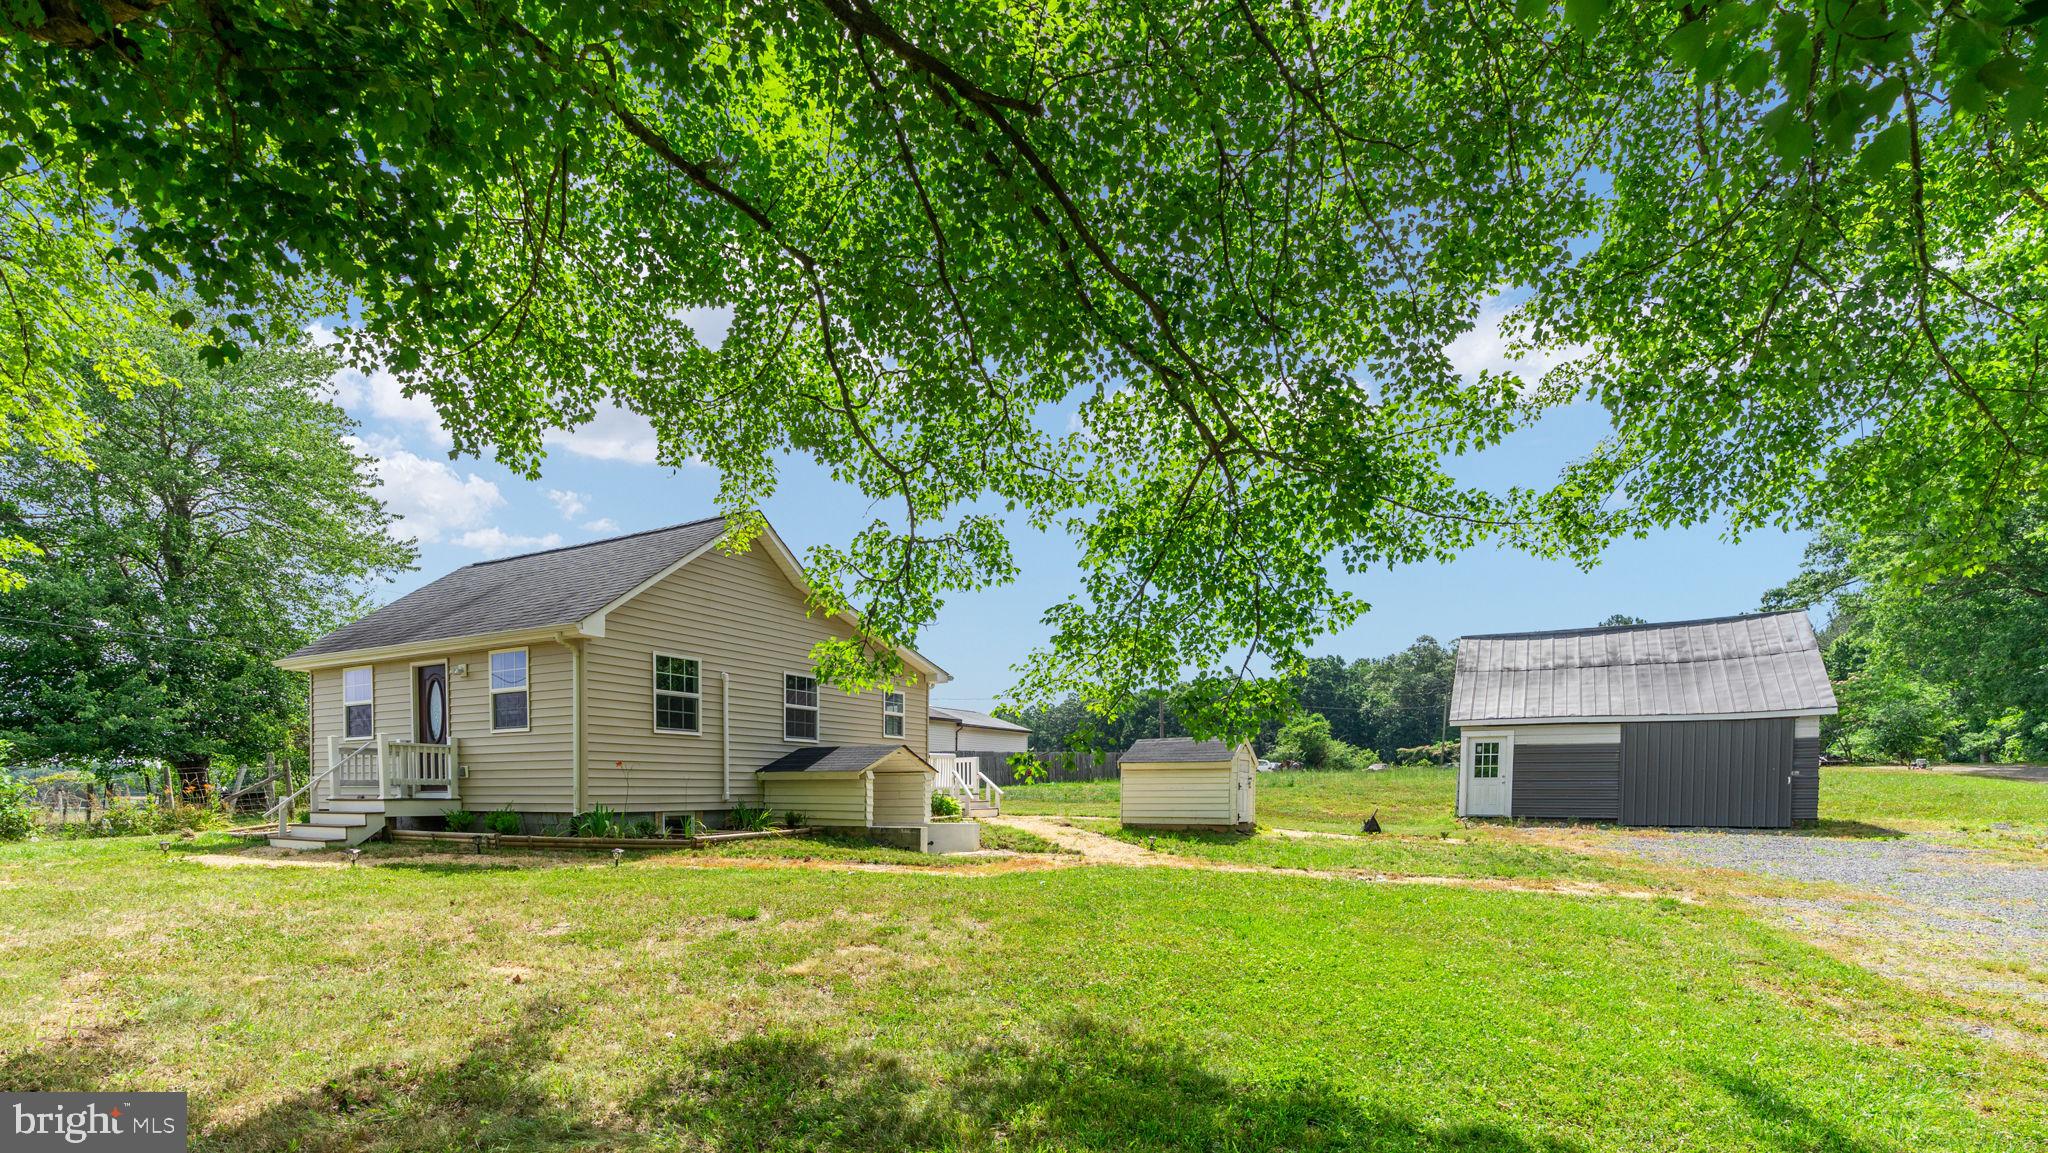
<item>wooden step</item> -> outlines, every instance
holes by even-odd
[[[293,823],[288,826],[288,837],[303,840],[327,842],[341,842],[348,838],[348,829],[333,826],[303,823]]]
[[[310,814],[309,823],[316,825],[338,827],[360,827],[366,825],[373,814],[350,812],[317,811]]]
[[[382,800],[372,799],[331,798],[321,801],[316,808],[330,812],[369,813],[385,813],[385,805]]]
[[[301,851],[308,851],[325,849],[329,846],[330,842],[316,840],[304,840],[296,837],[272,835],[268,839],[268,843],[273,847]]]

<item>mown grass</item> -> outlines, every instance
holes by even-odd
[[[1658,902],[1389,886],[1195,870],[1083,868],[974,876],[664,867],[664,856],[522,867],[215,868],[132,840],[0,847],[0,1087],[189,1090],[198,1150],[1182,1150],[1451,1150],[1540,1153],[1586,1150],[2023,1150],[2048,1142],[2048,1068],[1952,1027],[1953,1010],[1822,955],[1729,909]]]
[[[1891,767],[1827,766],[1821,770],[1821,811],[1824,819],[1916,831],[1983,832],[1995,825],[2009,825],[2020,832],[2048,833],[2048,786],[2041,782],[1981,776],[1965,772],[1938,772]]]
[[[1252,834],[1125,828],[1111,822],[1083,819],[1084,827],[1162,852],[1233,864],[1297,869],[1364,872],[1397,876],[1571,879],[1649,887],[1669,887],[1672,882],[1646,869],[1631,868],[1566,849],[1489,836],[1439,838],[1386,835],[1363,838],[1322,836],[1289,837],[1269,831]]]

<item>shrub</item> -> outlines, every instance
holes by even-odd
[[[652,818],[640,818],[633,821],[628,825],[626,835],[635,838],[652,839],[661,837],[663,833],[660,827]]]
[[[0,841],[16,841],[25,839],[32,834],[36,812],[34,787],[6,773],[0,773]]]
[[[931,800],[931,816],[940,818],[957,817],[962,814],[961,806],[952,796],[942,793],[933,793]]]
[[[803,813],[793,810],[784,813],[783,822],[785,827],[794,829],[804,826],[805,817]]]
[[[1334,767],[1327,764],[1333,753],[1330,722],[1320,714],[1306,713],[1294,716],[1280,729],[1273,753],[1275,760],[1296,763],[1311,769]]]
[[[509,809],[502,809],[488,814],[484,820],[485,828],[490,832],[502,835],[513,835],[518,833],[522,826],[522,820],[518,813]]]
[[[457,832],[469,832],[476,822],[476,814],[460,808],[445,810],[444,817],[445,826],[447,830]]]
[[[751,831],[761,831],[770,828],[771,814],[766,807],[756,808],[742,804],[736,806],[731,810],[730,823],[736,829]]]

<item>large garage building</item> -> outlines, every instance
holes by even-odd
[[[1837,710],[1810,620],[1800,611],[1645,625],[1464,637],[1459,641],[1450,722],[1461,729],[1458,815],[1613,821],[1626,825],[1780,827],[1818,818],[1819,718]]]

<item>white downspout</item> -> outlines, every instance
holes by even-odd
[[[722,752],[723,800],[730,802],[733,798],[731,761],[730,686],[730,673],[721,671],[720,675],[721,679],[721,730]]]

